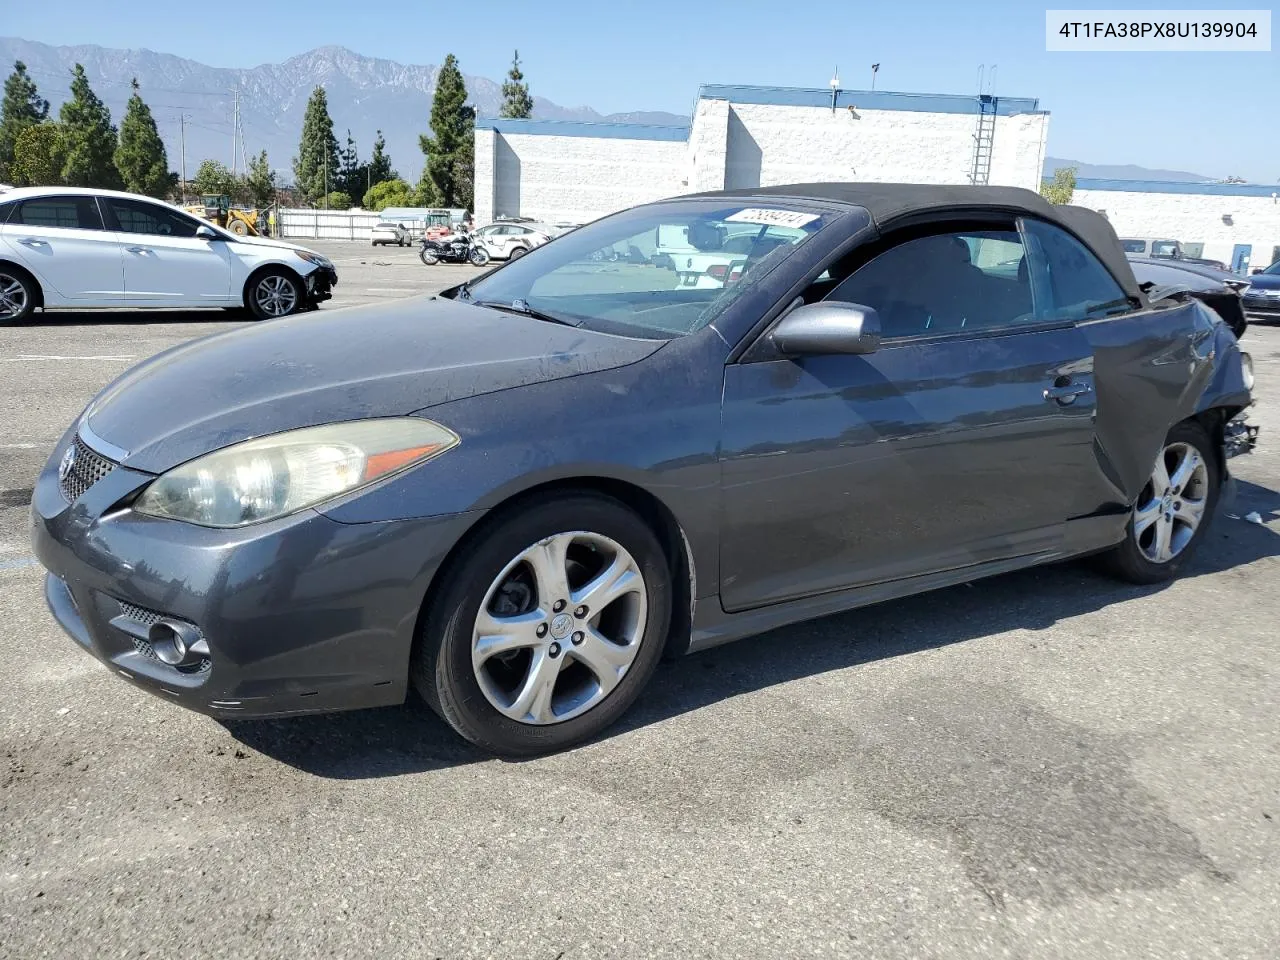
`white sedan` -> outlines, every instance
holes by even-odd
[[[517,259],[536,247],[548,242],[555,233],[554,229],[547,225],[536,221],[499,221],[478,229],[474,235],[493,259]]]
[[[332,261],[318,253],[278,239],[238,236],[155,199],[121,192],[64,187],[17,188],[0,195],[0,325],[24,320],[35,308],[246,307],[259,319],[281,318],[329,299],[337,277]]]

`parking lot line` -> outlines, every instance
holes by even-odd
[[[137,359],[133,356],[119,355],[97,355],[81,356],[59,355],[19,355],[14,357],[0,358],[4,362],[45,361],[128,361]]]
[[[0,560],[0,572],[19,569],[24,569],[38,565],[38,561],[33,557],[23,557],[7,560]]]

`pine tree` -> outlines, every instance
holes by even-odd
[[[14,150],[19,137],[24,131],[43,122],[48,117],[49,107],[48,101],[39,97],[36,85],[29,77],[25,63],[15,60],[14,70],[6,80],[4,86],[3,103],[0,107],[0,183],[18,179],[13,172]]]
[[[426,156],[426,163],[418,194],[424,200],[437,198],[440,206],[471,209],[474,190],[474,108],[467,105],[467,93],[462,75],[453,54],[448,54],[437,77],[430,124],[433,137],[420,134],[420,146]]]
[[[263,149],[257,156],[250,160],[245,180],[245,184],[251,204],[258,209],[266,207],[274,200],[276,192],[276,175],[269,165],[267,152]]]
[[[338,147],[333,131],[333,124],[327,108],[327,98],[324,88],[317,86],[313,92],[306,107],[298,155],[293,162],[296,186],[307,202],[314,203],[323,199],[328,192],[334,189],[339,172]]]
[[[337,189],[351,198],[361,198],[371,185],[368,165],[360,163],[356,145],[349,129],[347,129],[346,144],[340,155],[340,169],[337,181]]]
[[[63,170],[63,179],[66,185],[115,189],[121,186],[120,176],[114,162],[117,140],[117,129],[112,125],[109,111],[91,88],[82,65],[76,63],[71,86],[72,97],[61,106],[60,114],[63,136],[66,147],[66,159]]]
[[[504,100],[500,110],[500,117],[514,119],[527,119],[532,115],[533,101],[521,70],[518,49],[514,53],[511,69],[501,88]]]
[[[140,96],[138,80],[133,78],[131,94],[120,129],[119,142],[114,159],[125,189],[132,192],[160,198],[166,196],[172,188],[165,147],[159,135],[150,109]]]
[[[385,150],[385,139],[381,130],[378,129],[369,166],[369,181],[374,186],[385,181],[398,179],[398,175],[391,165],[391,159]]]

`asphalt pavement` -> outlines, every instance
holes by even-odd
[[[1117,585],[1080,562],[1029,571],[794,626],[663,666],[636,710],[598,742],[552,757],[513,764],[472,752],[421,706],[225,727],[129,686],[76,648],[47,615],[25,535],[31,484],[54,442],[93,394],[132,363],[177,342],[247,322],[231,314],[189,312],[56,314],[0,331],[0,743],[0,957],[457,958],[697,957],[1050,958],[1275,958],[1280,938],[1280,670],[1276,664],[1280,536],[1280,328],[1252,327],[1244,337],[1258,370],[1259,452],[1236,461],[1240,499],[1220,515],[1188,575],[1164,589]],[[411,251],[316,243],[337,259],[341,282],[330,309],[432,292],[478,272],[468,267],[423,267]]]

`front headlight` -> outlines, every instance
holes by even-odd
[[[294,249],[294,253],[301,259],[314,265],[322,267],[332,267],[332,263],[327,257],[307,250],[299,249]]]
[[[346,422],[295,430],[229,446],[172,469],[151,483],[137,500],[133,510],[146,515],[181,520],[209,527],[232,528],[273,519],[320,503],[441,454],[460,442],[456,434],[439,424],[419,418],[389,418]]]

